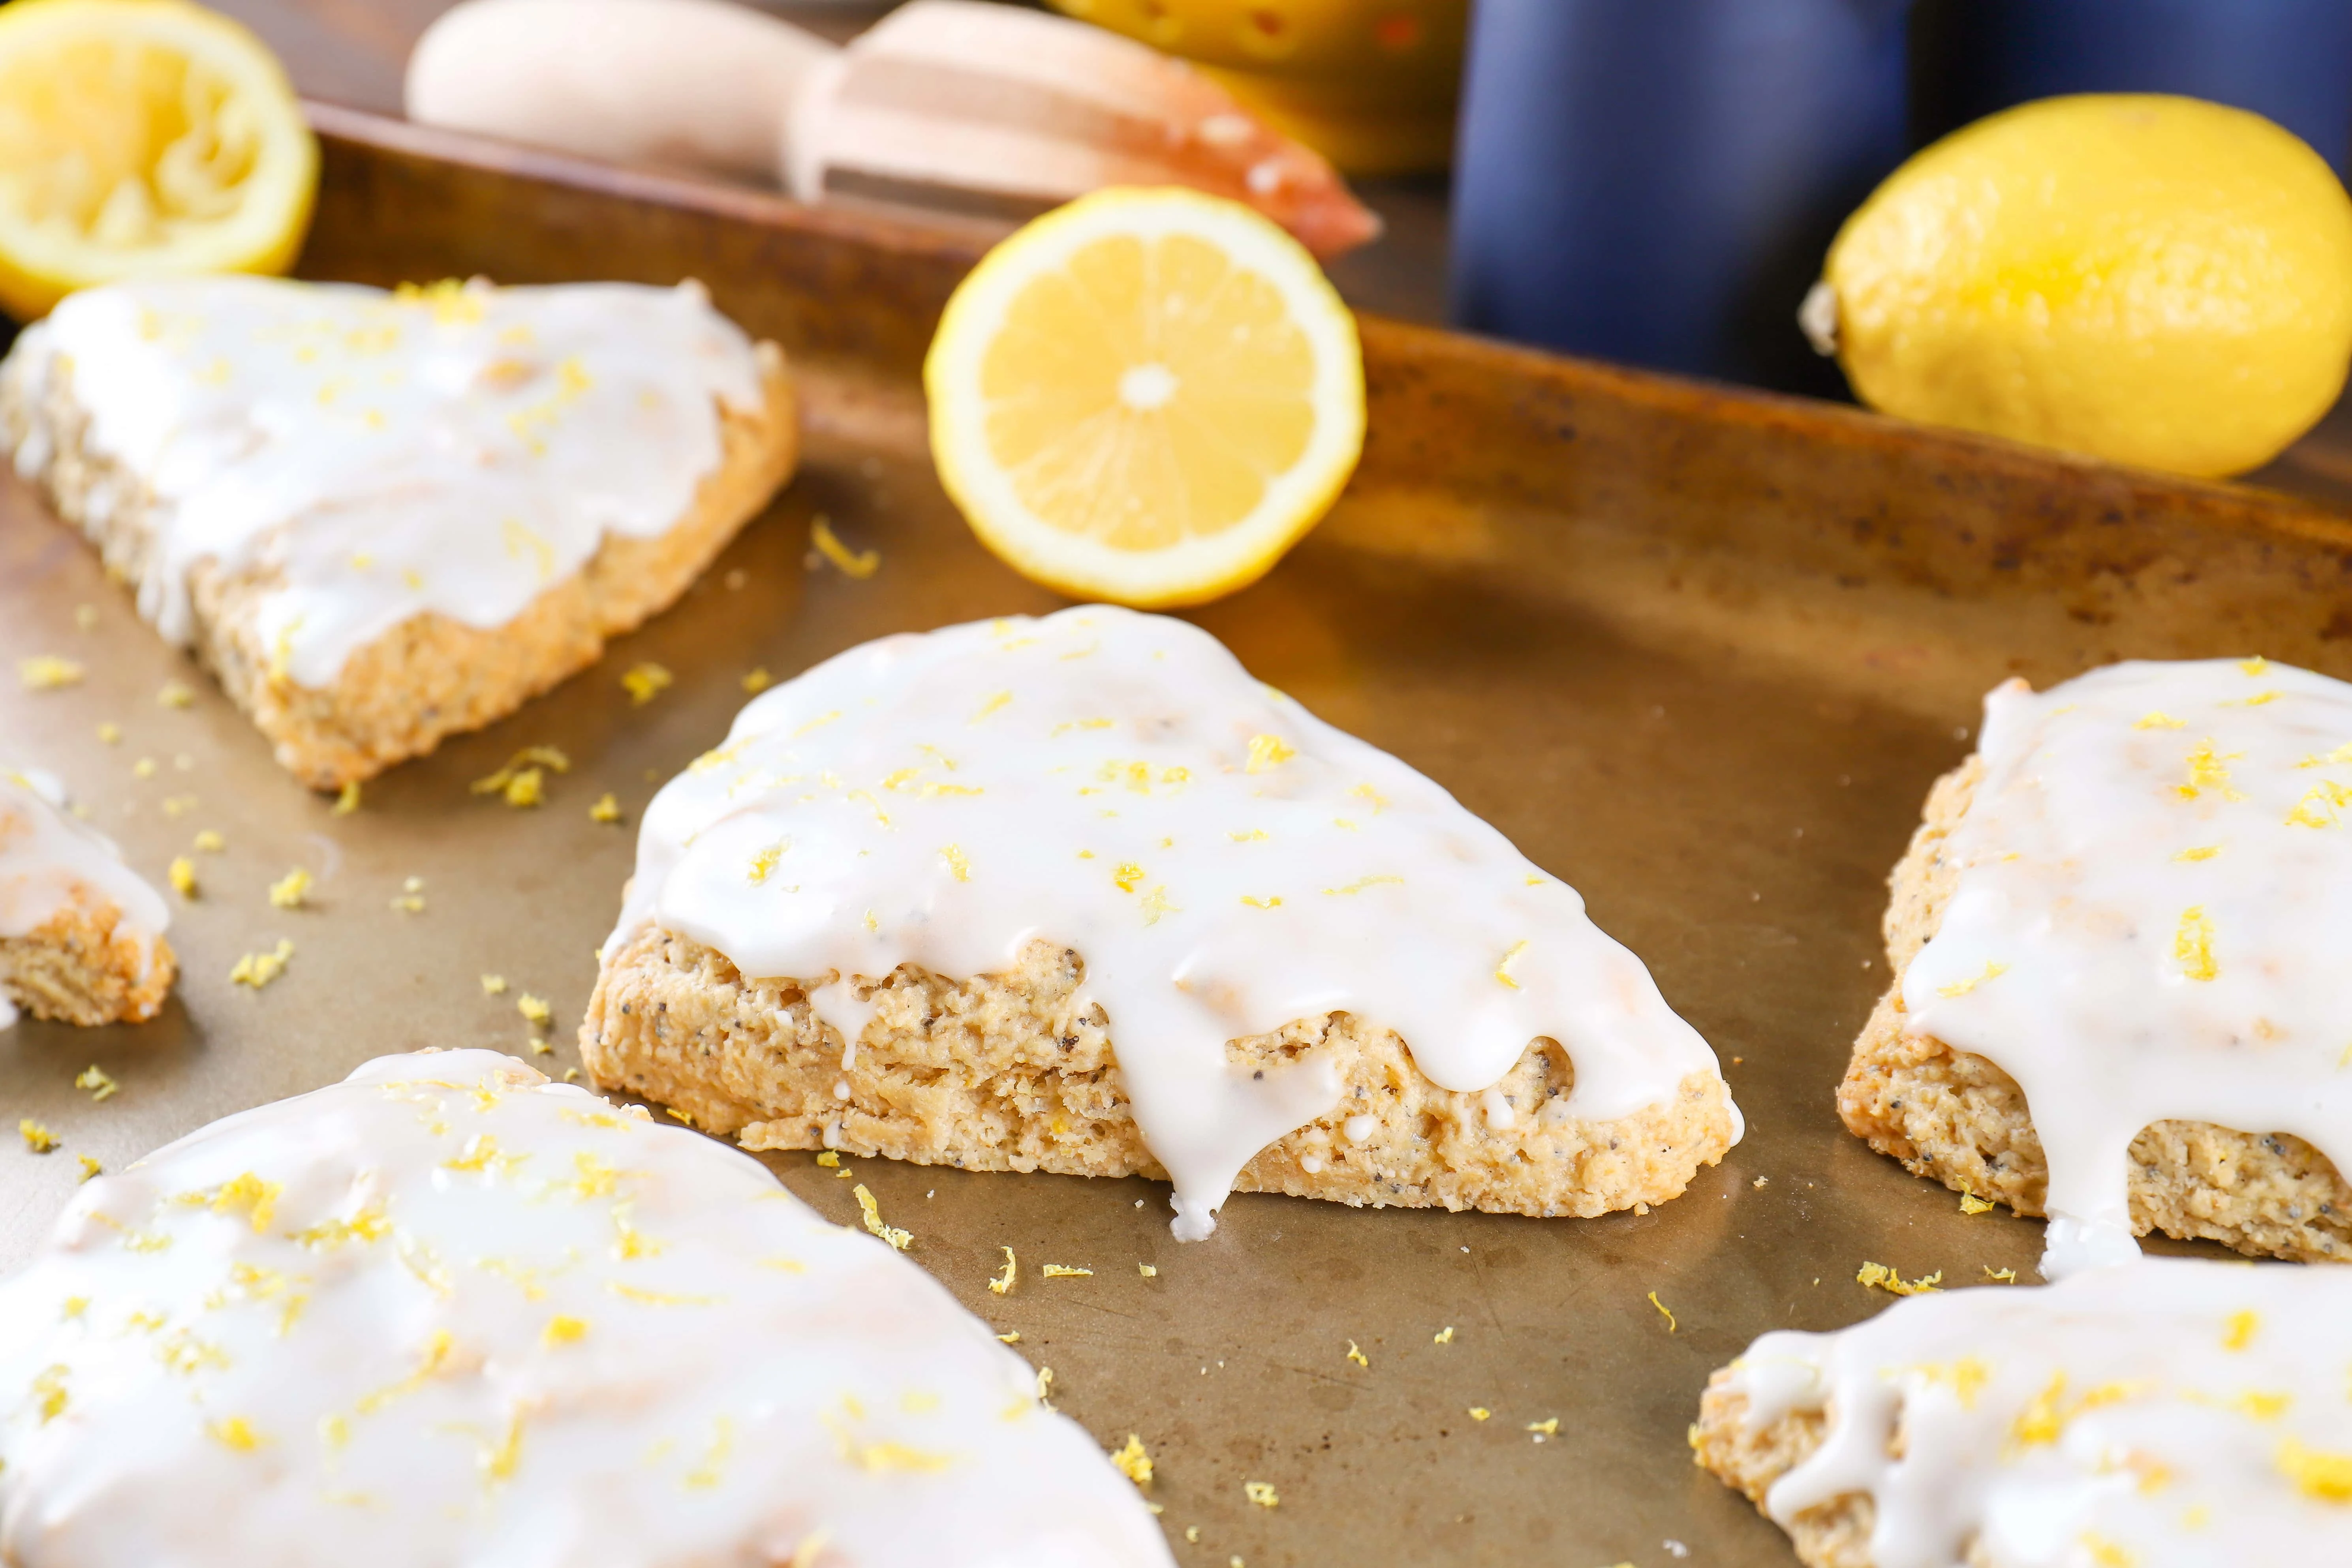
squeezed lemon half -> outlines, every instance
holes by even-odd
[[[0,306],[21,321],[39,316],[75,288],[162,272],[285,271],[299,250],[316,189],[319,153],[287,77],[270,52],[241,25],[184,0],[21,0],[0,9]]]
[[[1108,189],[1042,216],[992,250],[950,299],[925,364],[932,452],[944,486],[988,547],[1024,574],[1072,595],[1153,608],[1202,602],[1255,582],[1325,513],[1360,456],[1365,422],[1361,357],[1353,319],[1310,255],[1279,227],[1242,205],[1177,189]]]

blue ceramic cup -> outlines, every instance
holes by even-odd
[[[2352,150],[2352,0],[1920,0],[1913,17],[1913,129],[1921,144],[1990,112],[2040,98],[2084,92],[2161,92],[2205,99],[2259,112],[2304,139],[2343,176]]]
[[[1838,225],[1906,154],[1906,0],[1479,0],[1474,11],[1454,181],[1451,300],[1454,321],[1465,329],[1634,364],[1834,395],[1843,379],[1811,353],[1792,321]]]

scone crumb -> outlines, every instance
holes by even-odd
[[[170,863],[167,874],[171,885],[178,894],[186,900],[193,900],[197,897],[198,888],[193,860],[184,855],[173,858]]]
[[[825,1150],[815,1155],[815,1163],[821,1167],[831,1169],[839,1169],[841,1163],[838,1153],[831,1150]]]
[[[634,666],[621,676],[621,683],[634,706],[642,706],[651,701],[674,683],[674,675],[665,667],[656,662],[646,661]]]
[[[362,789],[359,781],[353,780],[345,783],[331,809],[331,816],[341,816],[352,815],[359,809],[362,802]]]
[[[2011,1268],[1995,1269],[1989,1266],[1982,1266],[1984,1275],[1989,1282],[2014,1283],[2017,1278],[2015,1269]]]
[[[665,1113],[688,1127],[692,1128],[698,1125],[693,1113],[675,1107],[664,1107]]]
[[[1994,1202],[1978,1196],[1970,1190],[1963,1188],[1959,1194],[1958,1205],[1961,1213],[1971,1215],[1990,1212],[1998,1206]]]
[[[854,1194],[861,1211],[866,1229],[871,1234],[886,1241],[894,1250],[904,1251],[910,1246],[913,1238],[908,1231],[886,1225],[881,1218],[877,1201],[863,1183],[855,1185]]]
[[[1454,1325],[1447,1325],[1433,1336],[1433,1342],[1436,1344],[1447,1344],[1452,1342],[1454,1337],[1455,1331]]]
[[[1048,1263],[1043,1266],[1040,1271],[1043,1278],[1049,1279],[1092,1277],[1093,1269],[1082,1267]]]
[[[484,994],[494,995],[504,994],[509,988],[508,983],[502,975],[492,973],[480,974],[479,982]]]
[[[741,678],[741,689],[748,694],[755,695],[764,690],[773,684],[773,678],[764,667],[755,667]]]
[[[313,880],[311,874],[305,868],[298,867],[291,869],[281,879],[270,885],[268,894],[269,903],[276,908],[290,910],[302,907]]]
[[[1752,1188],[1760,1190],[1769,1184],[1769,1177],[1760,1175],[1754,1178],[1750,1184]]]
[[[1009,1345],[1020,1343],[1022,1336],[1016,1330],[995,1336],[1002,1342]]]
[[[1369,1369],[1369,1361],[1357,1343],[1351,1338],[1348,1342],[1348,1348],[1345,1353],[1345,1359],[1361,1367]]]
[[[547,1000],[527,993],[520,997],[517,1004],[518,1011],[530,1024],[541,1026],[547,1025],[551,1020],[551,1008]]]
[[[29,1118],[19,1119],[18,1131],[28,1149],[34,1153],[44,1154],[53,1152],[59,1146],[59,1141],[43,1123]]]
[[[1864,1261],[1855,1277],[1856,1282],[1864,1287],[1879,1289],[1899,1297],[1940,1291],[1943,1270],[1906,1281],[1895,1268],[1872,1261]]]
[[[1675,1315],[1661,1300],[1656,1291],[1653,1290],[1647,1293],[1647,1299],[1650,1303],[1665,1321],[1670,1334],[1678,1332],[1678,1325]]]
[[[103,744],[113,745],[121,741],[122,732],[119,725],[110,721],[101,721],[96,728],[97,736]]]
[[[1524,1429],[1534,1436],[1534,1440],[1539,1442],[1557,1436],[1559,1428],[1559,1417],[1553,1416],[1538,1422],[1528,1422]]]
[[[988,1281],[988,1289],[993,1294],[1003,1296],[1009,1293],[1016,1282],[1018,1275],[1017,1259],[1013,1248],[1005,1245],[1001,1247],[1004,1260],[1003,1269]]]
[[[94,1063],[79,1074],[74,1080],[75,1087],[89,1091],[94,1102],[101,1102],[119,1091],[119,1083]]]
[[[1243,1486],[1248,1500],[1255,1505],[1270,1510],[1278,1507],[1280,1501],[1276,1487],[1270,1483],[1256,1481],[1245,1481]]]
[[[81,1170],[80,1182],[85,1183],[103,1173],[103,1168],[100,1161],[87,1153],[77,1155]]]
[[[172,709],[185,709],[193,705],[194,695],[189,685],[176,679],[165,681],[156,693],[156,702],[161,706]]]
[[[1124,1447],[1110,1452],[1109,1457],[1113,1464],[1139,1488],[1148,1487],[1153,1478],[1153,1464],[1138,1434],[1130,1433]]]
[[[158,771],[158,763],[151,757],[142,757],[134,762],[131,770],[135,777],[142,780],[153,778]]]
[[[220,853],[226,849],[225,837],[217,830],[205,829],[194,834],[192,845],[193,848],[199,853]]]
[[[42,654],[19,659],[19,673],[23,687],[29,690],[58,689],[79,683],[85,676],[84,667],[76,661],[57,655]]]
[[[1155,1265],[1139,1262],[1138,1266],[1140,1278],[1157,1278],[1158,1270]]]
[[[271,952],[250,952],[239,957],[229,974],[230,983],[247,984],[257,991],[267,986],[282,973],[294,951],[294,944],[289,940],[281,939]]]
[[[1466,1413],[1473,1421],[1483,1423],[1491,1417],[1492,1413],[1489,1408],[1481,1406],[1472,1406],[1467,1409]]]
[[[591,820],[602,824],[614,824],[621,821],[622,814],[614,793],[607,792],[602,795],[591,806],[588,813]]]

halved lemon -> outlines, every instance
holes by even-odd
[[[925,364],[932,452],[944,486],[990,549],[1026,576],[1072,595],[1152,608],[1203,602],[1255,582],[1325,513],[1344,485],[1361,450],[1365,413],[1360,352],[1353,319],[1310,255],[1278,226],[1242,205],[1181,189],[1117,189],[1096,193],[1038,218],[991,251],[951,297]]]
[[[0,9],[0,306],[21,321],[39,316],[75,288],[162,272],[285,271],[299,250],[317,184],[318,150],[284,71],[265,46],[241,25],[184,0],[21,0]]]

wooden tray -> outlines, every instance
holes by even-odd
[[[2121,471],[1818,405],[1622,373],[1368,319],[1370,437],[1361,471],[1333,516],[1267,581],[1195,616],[1266,679],[1432,774],[1582,892],[1721,1054],[1750,1133],[1683,1198],[1645,1215],[1554,1222],[1235,1197],[1212,1242],[1174,1244],[1157,1185],[856,1163],[921,1262],[1055,1373],[1058,1403],[1109,1445],[1140,1432],[1161,1467],[1153,1493],[1184,1564],[1673,1563],[1791,1562],[1775,1530],[1689,1463],[1683,1435],[1707,1373],[1766,1328],[1849,1323],[1885,1304],[1853,1282],[1865,1258],[1965,1285],[2002,1266],[2030,1276],[2041,1227],[1958,1206],[1842,1132],[1830,1100],[1851,1039],[1885,978],[1876,928],[1885,886],[1930,779],[1967,752],[1982,691],[2011,672],[2045,682],[2118,657],[2252,653],[2352,676],[2352,525],[2291,497]],[[305,275],[385,282],[482,272],[504,281],[700,277],[726,311],[793,354],[809,397],[805,471],[684,602],[546,700],[370,785],[361,812],[340,819],[272,765],[259,735],[135,617],[88,551],[14,480],[0,481],[0,662],[55,651],[89,665],[87,682],[59,693],[0,689],[0,731],[11,752],[56,769],[151,877],[203,826],[230,844],[204,863],[205,898],[175,912],[184,983],[157,1023],[95,1033],[27,1024],[0,1035],[0,1114],[46,1121],[67,1152],[0,1151],[0,1267],[20,1261],[75,1184],[79,1152],[117,1164],[226,1111],[330,1081],[372,1054],[429,1044],[526,1047],[513,996],[483,994],[485,971],[554,1001],[560,1071],[632,858],[633,830],[592,824],[585,807],[609,788],[629,814],[725,730],[755,664],[781,677],[871,636],[1054,605],[979,549],[931,477],[916,370],[940,304],[992,232],[803,208],[754,194],[589,166],[318,106],[326,181]],[[560,744],[577,763],[537,813],[483,801],[466,785],[534,742]],[[799,1154],[766,1157],[793,1189],[846,1224],[851,1186]],[[814,515],[884,558],[871,581],[846,580],[808,552]],[[988,1295],[998,1245],[1097,1272]],[[288,974],[262,994],[227,984],[232,962],[284,936],[298,945]],[[298,862],[318,875],[315,910],[273,910],[263,889]],[[632,708],[617,672],[651,658],[677,676],[657,702]],[[101,1105],[70,1087],[93,1060],[124,1086]],[[423,914],[390,908],[409,876],[424,878]],[[193,708],[155,703],[168,678],[197,687]],[[1244,1479],[1275,1482],[1278,1510],[1249,1505]]]

